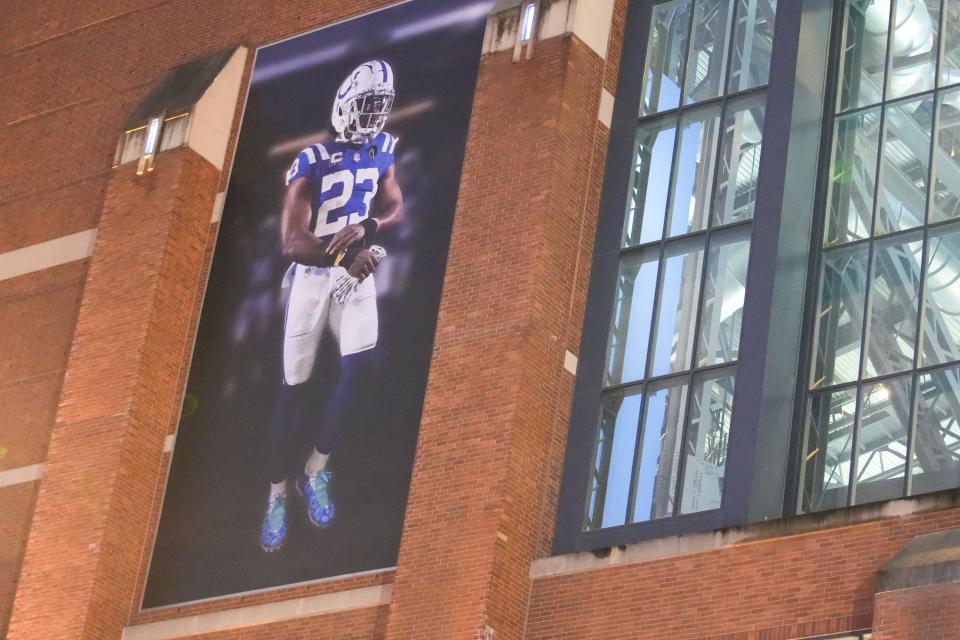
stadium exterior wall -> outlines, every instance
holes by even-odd
[[[400,557],[395,569],[160,609],[141,610],[140,605],[191,348],[218,225],[210,216],[229,177],[187,147],[161,155],[156,173],[140,179],[129,166],[110,168],[122,123],[164,71],[182,62],[225,48],[258,46],[390,4],[386,2],[204,2],[133,0],[75,3],[52,0],[6,6],[0,30],[0,372],[0,634],[10,639],[274,638],[529,640],[649,638],[764,640],[811,637],[870,628],[882,639],[960,637],[954,583],[875,594],[875,574],[904,544],[920,534],[960,527],[960,499],[953,493],[854,510],[837,520],[800,518],[775,527],[765,523],[740,531],[657,541],[584,555],[550,558],[574,378],[568,365],[578,353],[609,126],[602,115],[616,86],[627,0],[613,2],[606,51],[601,55],[574,31],[538,41],[533,57],[514,62],[510,50],[491,50],[482,57]],[[231,158],[242,112],[237,108],[226,158]],[[579,0],[574,11],[587,12],[610,3]]]

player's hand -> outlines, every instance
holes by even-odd
[[[356,243],[361,241],[365,235],[365,230],[360,224],[350,224],[337,232],[329,244],[326,251],[327,255],[336,255],[343,250]]]
[[[368,276],[373,273],[382,258],[377,252],[373,252],[369,249],[362,249],[356,256],[348,269],[348,273],[359,281],[363,281]]]

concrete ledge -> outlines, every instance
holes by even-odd
[[[960,528],[917,536],[906,544],[901,551],[879,570],[876,589],[877,593],[951,582],[960,582]]]
[[[244,627],[263,625],[294,619],[387,605],[391,600],[392,585],[382,585],[320,595],[190,616],[183,618],[125,627],[121,640],[168,640],[193,635],[227,631]]]
[[[816,514],[809,514],[715,531],[668,537],[631,544],[544,558],[533,561],[529,575],[534,579],[592,571],[627,564],[641,563],[673,557],[695,554],[731,546],[861,524],[883,519],[901,517],[951,508],[960,507],[960,489]]]
[[[87,230],[0,254],[0,280],[8,279],[31,273],[89,257],[92,253],[97,233],[96,229]]]

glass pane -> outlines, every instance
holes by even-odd
[[[690,422],[688,429],[684,474],[681,498],[681,514],[692,513],[720,508],[723,488],[725,466],[734,392],[734,377],[728,373],[714,373],[707,377],[698,379],[694,386],[694,396],[692,400]]]
[[[734,29],[734,48],[731,65],[729,87],[730,93],[750,89],[768,83],[773,39],[777,0],[737,0],[737,5]]]
[[[715,235],[711,243],[707,264],[699,338],[697,366],[702,367],[736,360],[738,356],[746,278],[750,246],[750,228],[743,228],[734,232]]]
[[[815,344],[816,348],[812,386],[831,385],[858,379],[867,277],[868,248],[862,244],[855,247],[829,251],[824,254],[817,319]]]
[[[926,284],[925,282],[921,366],[927,366],[960,360],[960,228],[952,224],[950,228],[931,231],[928,243]]]
[[[679,150],[674,178],[674,190],[670,208],[669,236],[676,236],[706,228],[716,162],[716,151],[719,126],[719,107],[709,107],[684,117],[681,126]]]
[[[655,344],[651,375],[655,376],[689,369],[694,341],[694,334],[700,289],[703,254],[702,239],[668,245],[661,285],[661,295],[655,332]]]
[[[587,530],[623,525],[626,519],[630,483],[643,395],[635,391],[607,393],[601,404],[601,413],[596,436],[594,462],[591,472],[591,487],[588,499],[588,510],[585,526]]]
[[[189,127],[190,119],[189,113],[188,115],[179,116],[165,120],[161,136],[161,141],[159,147],[160,151],[168,150],[182,146],[185,143]]]
[[[939,111],[937,131],[937,143],[933,160],[934,189],[930,211],[930,221],[935,222],[960,216],[960,141],[960,90],[953,90],[942,94],[939,100]]]
[[[940,69],[940,82],[941,86],[960,83],[960,0],[944,0],[944,8],[945,14],[943,39],[944,43],[944,53]]]
[[[720,96],[724,85],[730,38],[729,33],[733,4],[733,0],[696,0],[694,9],[692,39],[685,82],[687,103],[701,101]]]
[[[910,419],[912,379],[909,375],[880,383],[864,385],[861,394],[860,430],[857,447],[857,484],[854,503],[859,504],[903,497],[905,490],[904,481],[907,456],[907,437]]]
[[[801,512],[814,512],[846,506],[851,467],[851,451],[854,429],[856,397],[856,387],[815,394],[812,399],[810,414],[808,418],[803,472]]]
[[[680,105],[682,74],[686,58],[690,16],[689,9],[690,0],[673,0],[654,5],[652,9],[651,27],[646,52],[641,109],[641,116],[677,107]]]
[[[923,224],[926,204],[932,122],[932,97],[887,107],[881,165],[879,199],[875,228],[875,233],[879,234],[916,227]]]
[[[936,63],[939,45],[940,0],[895,0],[894,21],[891,49],[891,67],[887,83],[887,98],[891,99],[920,93],[933,88],[936,74]],[[878,5],[889,4],[882,2],[873,2]]]
[[[639,128],[638,133],[630,195],[624,229],[623,246],[628,247],[655,241],[662,238],[676,134],[675,125],[660,123]]]
[[[871,226],[876,179],[877,161],[879,147],[879,132],[880,108],[838,118],[835,126],[830,175],[828,217],[826,227],[825,244],[831,245],[868,237]]]
[[[686,384],[672,384],[649,389],[647,407],[645,411],[637,474],[635,499],[632,522],[638,522],[672,516],[673,512],[683,423],[685,418],[688,388]]]
[[[951,368],[924,374],[919,377],[919,395],[914,449],[911,458],[912,480],[912,495],[960,486],[960,397],[960,368]]]
[[[890,0],[882,0],[874,2],[857,2],[849,0],[846,4],[841,76],[842,82],[839,93],[838,111],[842,111],[879,103],[882,96],[890,8]]]
[[[752,218],[754,214],[758,183],[765,112],[765,98],[757,98],[730,107],[725,117],[720,152],[719,173],[713,208],[712,225],[722,225]]]
[[[641,379],[645,370],[657,277],[658,253],[655,249],[625,256],[620,265],[608,343],[607,360],[603,385],[608,386]]]
[[[878,242],[875,247],[871,279],[869,313],[870,321],[863,378],[867,378],[912,369],[917,323],[923,240],[919,232],[887,242]]]

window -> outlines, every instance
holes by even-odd
[[[148,125],[144,125],[133,129],[125,131],[121,139],[116,153],[114,165],[117,166],[136,161],[143,155],[147,139]],[[159,147],[160,152],[183,146],[186,142],[191,113],[183,113],[173,116],[169,116],[164,119]]]
[[[843,8],[842,37],[831,140],[813,332],[797,508],[804,513],[928,492],[960,485],[960,259],[960,160],[956,154],[960,135],[960,5],[959,0],[896,0],[887,3],[846,0]]]
[[[617,256],[616,276],[594,426],[582,530],[593,531],[718,510],[722,502],[753,225],[756,209],[776,6],[776,0],[669,0],[649,6],[649,28],[643,65],[624,218]]]
[[[554,546],[557,553],[732,526],[960,487],[960,28],[960,0],[801,0],[647,0],[630,3],[593,261]]]

